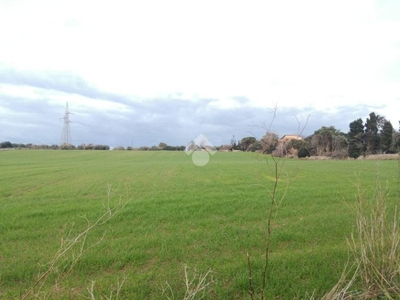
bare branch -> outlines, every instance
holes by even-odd
[[[296,115],[291,115],[294,116],[297,122],[298,126],[296,135],[299,137],[300,137],[307,126],[308,124],[309,119],[311,115],[308,115],[306,119],[306,121],[303,127],[301,127],[301,120],[300,122]]]
[[[54,291],[56,290],[60,281],[66,277],[70,273],[86,251],[99,244],[104,239],[104,234],[93,244],[88,246],[86,240],[89,233],[95,228],[107,222],[119,212],[126,204],[126,202],[122,202],[121,197],[115,206],[111,206],[111,185],[108,185],[107,196],[107,201],[105,205],[105,213],[92,223],[85,217],[82,217],[87,221],[87,225],[85,229],[74,236],[72,234],[72,228],[65,237],[61,236],[60,246],[50,262],[46,271],[41,274],[35,282],[21,298],[22,300],[33,294],[37,299],[39,294],[44,294],[43,299],[49,299]],[[48,292],[44,291],[44,286],[48,281],[50,274],[59,268],[61,271],[56,277],[52,286]],[[77,253],[73,251],[77,248]]]

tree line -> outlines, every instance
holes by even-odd
[[[4,142],[0,142],[0,149],[17,149],[48,150],[110,150],[111,148],[109,145],[97,144],[90,143],[86,144],[81,144],[77,146],[70,144],[63,144],[59,145],[55,144],[50,145],[42,144],[40,145],[28,143],[29,144],[13,143],[7,141]],[[136,148],[128,146],[129,147],[120,146],[115,147],[111,150],[119,150],[142,151],[157,151],[161,150],[172,151],[184,151],[186,148],[186,146],[170,146],[165,143],[161,142],[158,146],[153,146],[149,147],[147,146],[143,146]]]
[[[219,147],[215,147],[215,150],[233,150],[259,152],[276,156],[296,156],[300,157],[313,156],[329,156],[335,158],[347,158],[345,157],[357,158],[361,156],[377,154],[398,153],[400,150],[400,132],[393,127],[390,121],[374,112],[371,112],[365,122],[360,117],[349,124],[349,131],[344,133],[332,126],[327,127],[323,126],[311,135],[303,139],[298,136],[287,140],[279,138],[276,133],[269,131],[259,140],[252,136],[246,137],[231,145],[222,145]],[[109,145],[99,145],[90,143],[77,146],[70,144],[54,145],[17,144],[7,141],[0,143],[0,149],[12,148],[17,149],[89,150],[110,150]],[[126,147],[122,146],[114,147],[113,150],[159,151],[159,150],[174,151],[183,151],[188,147],[184,146],[171,146],[161,141],[158,146]],[[201,145],[195,148],[201,150]]]
[[[50,150],[48,149],[56,150],[60,149],[60,146],[56,144],[48,145],[44,144],[40,145],[30,143],[26,144],[20,143],[12,143],[8,141],[4,141],[6,142],[0,142],[0,149],[41,149]]]
[[[371,112],[365,122],[360,118],[349,123],[349,133],[344,133],[332,126],[327,127],[323,126],[311,135],[303,139],[297,138],[293,138],[286,141],[278,137],[278,135],[272,132],[267,132],[259,141],[254,137],[245,137],[237,144],[233,145],[232,150],[255,151],[278,156],[296,156],[300,157],[313,156],[329,156],[335,158],[344,158],[348,157],[355,158],[368,155],[398,153],[400,149],[400,132],[394,129],[393,125],[386,118],[375,113]]]
[[[78,146],[77,146],[70,144],[63,144],[59,145],[55,144],[50,145],[44,144],[34,144],[30,143],[26,144],[20,143],[12,143],[8,141],[4,141],[6,142],[0,142],[0,149],[20,149],[43,150],[110,150],[110,147],[107,145],[86,144],[82,144]]]

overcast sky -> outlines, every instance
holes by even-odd
[[[229,144],[233,134],[237,140],[252,135],[260,138],[273,119],[271,130],[280,135],[297,133],[306,125],[302,134],[306,136],[323,126],[333,126],[347,133],[349,123],[360,117],[364,119],[373,111],[388,118],[397,130],[400,116],[400,0],[271,1],[165,0],[155,1],[14,1],[0,0],[0,141],[19,143],[60,144],[65,106],[69,102],[72,142],[76,145],[87,143],[128,146],[157,145],[160,141],[172,145],[186,145],[202,133],[215,145]],[[272,114],[277,106],[275,120]]]

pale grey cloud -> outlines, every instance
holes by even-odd
[[[279,102],[276,103],[276,112],[273,105],[267,108],[255,106],[246,96],[237,96],[229,98],[196,98],[186,97],[182,94],[172,94],[165,97],[139,99],[125,95],[107,92],[93,86],[77,75],[67,72],[41,72],[25,71],[2,66],[0,70],[0,98],[0,139],[21,143],[33,143],[56,144],[60,142],[65,104],[64,100],[70,100],[71,122],[70,126],[74,144],[89,143],[129,146],[155,145],[162,141],[172,145],[185,145],[199,134],[205,134],[216,145],[229,143],[233,135],[238,139],[252,135],[260,138],[268,129],[280,135],[295,134],[309,135],[322,126],[334,126],[347,133],[349,123],[358,118],[366,118],[371,111],[385,108],[384,104],[374,107],[355,105],[341,106],[330,109],[316,109],[312,106],[296,107],[281,106]],[[12,93],[16,87],[19,92],[24,86],[29,88],[17,96]],[[335,101],[341,96],[334,96],[331,100]],[[11,91],[5,87],[11,87]]]
[[[27,86],[44,90],[51,91],[51,90],[69,94],[77,94],[88,98],[110,100],[123,104],[129,104],[130,100],[125,96],[115,93],[105,92],[90,84],[80,76],[73,73],[64,71],[44,70],[40,71],[24,70],[2,64],[0,64],[0,83],[15,86]]]
[[[271,122],[274,103],[279,108],[270,129],[281,135],[299,132],[309,118],[302,135],[309,135],[322,126],[335,126],[344,132],[348,131],[348,123],[358,118],[366,118],[371,110],[383,115],[396,124],[399,118],[400,104],[400,26],[399,3],[395,1],[336,1],[331,3],[309,0],[303,1],[275,2],[255,1],[251,6],[245,2],[203,1],[199,4],[180,0],[149,2],[123,1],[117,6],[111,3],[39,0],[34,2],[0,2],[0,33],[2,40],[0,51],[0,140],[10,140],[15,142],[58,143],[61,135],[62,121],[66,101],[70,104],[72,140],[76,144],[93,142],[112,145],[153,145],[162,141],[174,145],[185,144],[202,132],[215,144],[229,143],[233,134],[237,139],[253,134],[260,137]],[[94,5],[97,13],[92,13]]]
[[[164,142],[171,145],[185,145],[201,133],[206,135],[213,144],[217,145],[229,143],[233,135],[238,139],[249,136],[261,137],[267,129],[275,132],[280,135],[298,133],[306,136],[323,126],[333,126],[347,133],[349,123],[360,117],[365,118],[370,111],[368,107],[341,107],[333,111],[318,111],[311,107],[297,108],[277,107],[274,118],[274,108],[264,109],[257,107],[251,106],[245,97],[239,97],[235,99],[241,103],[241,107],[229,108],[218,108],[213,105],[218,99],[199,99],[195,101],[191,99],[174,99],[169,97],[165,98],[149,99],[141,102],[125,101],[127,108],[121,111],[102,109],[97,110],[81,107],[77,104],[70,105],[71,131],[73,143],[77,145],[83,143],[107,144],[111,146],[149,146]],[[17,99],[1,95],[2,101],[0,105],[0,139],[20,143],[34,143],[59,144],[63,123],[64,103],[58,103],[42,100]],[[108,101],[117,105],[121,103],[118,94],[115,100],[109,95]],[[83,94],[79,89],[73,92]],[[85,90],[86,86],[81,87]]]

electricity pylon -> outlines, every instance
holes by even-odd
[[[69,125],[71,122],[69,118],[69,115],[73,113],[69,112],[68,105],[68,101],[66,104],[66,108],[64,118],[64,124],[62,133],[61,137],[61,141],[60,145],[70,145],[72,144],[71,139],[70,125]]]

